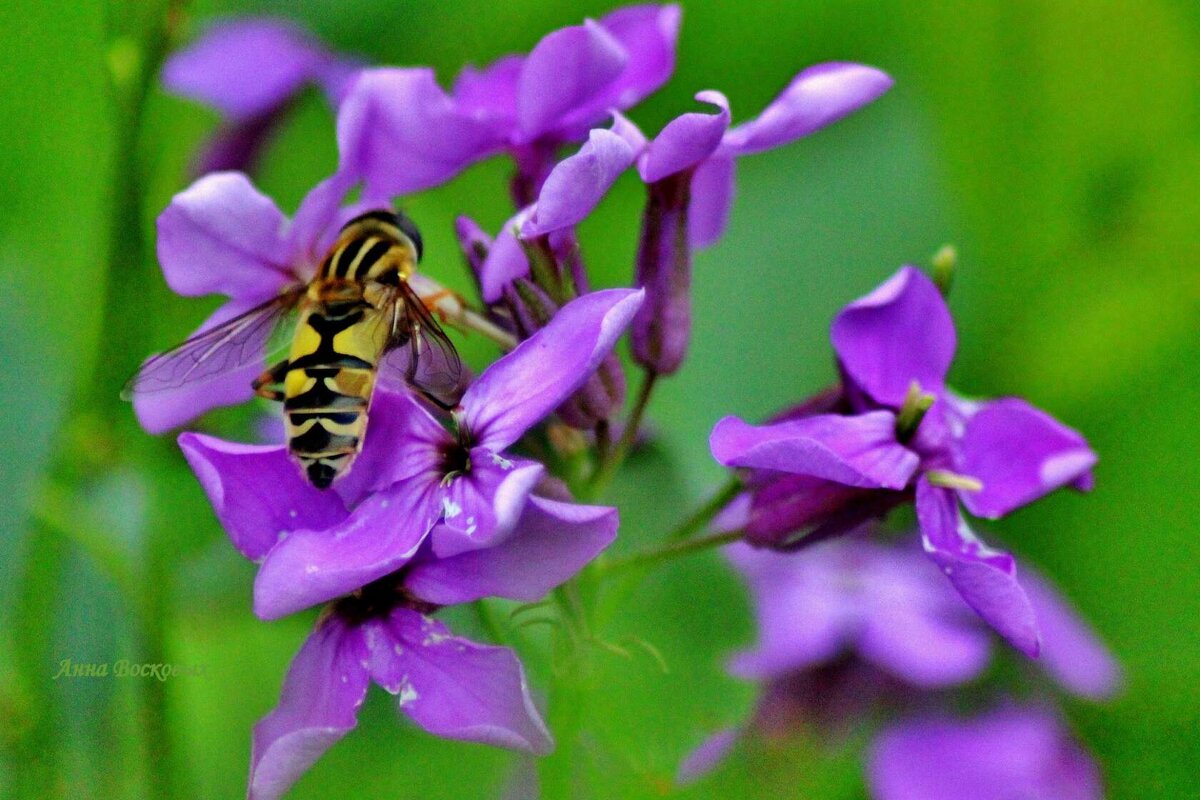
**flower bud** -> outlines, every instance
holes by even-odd
[[[687,232],[687,216],[692,172],[689,168],[648,185],[649,194],[637,256],[636,285],[646,289],[646,300],[633,321],[631,335],[633,358],[639,364],[656,374],[671,374],[680,367],[689,343],[691,323],[691,255]]]

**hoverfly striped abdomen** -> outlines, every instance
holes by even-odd
[[[310,482],[318,488],[326,488],[348,468],[360,449],[367,425],[367,413],[379,363],[393,333],[383,317],[385,311],[372,303],[371,283],[396,284],[411,273],[417,249],[398,226],[396,215],[376,212],[358,218],[346,226],[309,289],[312,308],[301,318],[294,338],[284,384],[284,407],[289,449],[301,464]]]
[[[289,450],[314,486],[325,489],[347,470],[361,448],[366,431],[369,405],[378,377],[403,384],[440,407],[450,409],[460,395],[461,363],[454,347],[422,300],[408,283],[421,256],[422,240],[414,224],[402,214],[379,210],[365,213],[347,222],[309,284],[288,287],[277,296],[146,361],[124,390],[126,398],[171,391],[213,380],[247,367],[270,352],[274,333],[284,324],[295,324],[287,358],[270,365],[251,384],[260,397],[283,402]]]

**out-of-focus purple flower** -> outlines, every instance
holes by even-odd
[[[740,544],[727,547],[727,556],[748,582],[756,612],[758,640],[753,648],[735,654],[728,666],[733,675],[764,683],[763,694],[749,723],[722,731],[694,751],[680,768],[680,780],[693,780],[716,766],[748,729],[765,736],[791,735],[799,727],[819,726],[827,732],[866,717],[881,706],[900,714],[925,706],[935,694],[980,678],[989,664],[992,646],[986,628],[917,549],[902,545],[883,545],[861,537],[847,537],[816,546],[802,558]],[[1070,693],[1095,699],[1110,697],[1121,678],[1118,665],[1094,633],[1046,581],[1032,574],[1025,576],[1039,621],[1045,633],[1040,663],[1048,675]]]
[[[1003,708],[972,719],[943,717],[903,721],[883,733],[873,745],[869,769],[871,795],[876,800],[1011,800],[1015,798],[1053,798],[1057,800],[1100,800],[1104,793],[1097,765],[1052,712],[1036,708]]]
[[[207,175],[174,197],[157,221],[157,254],[168,286],[183,297],[222,294],[229,298],[195,333],[206,331],[278,295],[282,291],[309,281],[341,225],[366,208],[361,203],[342,210],[340,203],[349,187],[339,175],[326,180],[309,192],[291,221],[241,173],[225,172]],[[135,395],[134,408],[141,425],[152,434],[169,430],[212,408],[244,402],[252,396],[251,382],[266,366],[261,358],[240,369],[216,376],[210,381],[189,383],[175,390]]]
[[[292,663],[277,708],[255,725],[249,796],[258,800],[279,798],[320,755],[356,725],[357,711],[372,680],[398,698],[399,709],[433,735],[546,754],[554,744],[531,698],[522,667],[515,654],[508,648],[478,644],[458,637],[428,615],[440,607],[495,596],[531,602],[573,575],[616,538],[616,509],[580,506],[530,496],[510,537],[498,545],[442,558],[418,544],[396,571],[340,599],[330,606]]]
[[[1081,435],[1021,400],[1010,398],[989,402],[966,402],[946,389],[945,376],[955,351],[955,333],[950,313],[937,287],[919,270],[906,266],[872,293],[846,307],[834,320],[831,336],[845,380],[838,410],[755,427],[730,416],[717,424],[710,439],[714,457],[723,464],[758,470],[748,532],[756,543],[787,545],[787,534],[798,528],[847,528],[864,521],[855,511],[876,515],[914,496],[925,551],[939,566],[970,606],[1018,648],[1033,656],[1038,652],[1038,631],[1033,606],[1017,579],[1013,557],[988,547],[973,534],[959,510],[960,501],[973,514],[995,518],[1065,485],[1087,489],[1096,457]]]
[[[197,173],[252,169],[288,106],[305,86],[313,83],[321,88],[335,110],[346,95],[362,64],[357,60],[335,55],[293,23],[274,18],[242,18],[219,22],[207,30],[196,42],[170,56],[163,67],[162,82],[169,92],[210,105],[222,113],[224,123],[197,159]]]
[[[589,129],[616,109],[628,108],[662,85],[672,72],[680,14],[679,7],[646,5],[619,9],[598,20],[557,30],[544,37],[527,56],[507,56],[482,69],[464,68],[450,93],[441,91],[429,69],[369,70],[356,85],[339,116],[339,143],[343,167],[364,179],[367,197],[387,197],[435,185],[482,158],[507,150],[518,164],[513,193],[519,207],[530,204],[551,172],[559,145],[587,137]]]
[[[284,447],[235,444],[196,434],[181,435],[180,445],[236,547],[250,559],[262,562],[255,582],[255,612],[268,620],[337,598],[392,573],[410,561],[428,534],[432,552],[441,559],[499,545],[515,536],[545,474],[539,463],[505,454],[505,450],[576,391],[620,337],[641,300],[641,292],[610,290],[590,294],[564,307],[551,324],[485,370],[467,390],[454,413],[457,431],[450,432],[407,393],[376,387],[364,448],[350,471],[326,493],[305,481]],[[423,600],[436,603],[452,602],[424,591]],[[524,568],[537,569],[546,565],[541,555]]]
[[[746,576],[754,599],[759,640],[756,646],[733,657],[730,672],[750,680],[770,681],[829,662],[850,653],[913,686],[931,688],[962,683],[979,675],[990,659],[990,639],[961,600],[916,551],[853,539],[845,539],[817,546],[800,558],[738,544],[727,549],[731,562]]]

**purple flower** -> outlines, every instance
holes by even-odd
[[[223,114],[223,125],[198,158],[198,173],[225,170],[250,170],[293,99],[310,83],[320,86],[335,110],[345,96],[362,64],[355,60],[336,56],[298,27],[288,21],[268,18],[242,18],[217,23],[192,45],[173,54],[164,65],[162,79],[167,91],[210,105]]]
[[[580,139],[614,109],[628,108],[662,85],[672,72],[680,14],[678,6],[647,6],[621,8],[600,19],[554,31],[543,38],[527,56],[507,56],[482,69],[464,68],[450,93],[440,90],[431,70],[376,70],[367,72],[355,87],[339,115],[339,144],[343,168],[364,178],[367,197],[384,197],[413,191],[443,182],[473,162],[507,150],[519,166],[513,192],[522,207],[533,199],[552,168],[559,144]]]
[[[728,666],[734,675],[765,684],[751,722],[719,732],[693,752],[680,768],[680,780],[692,780],[713,769],[747,730],[766,735],[789,735],[800,725],[818,723],[828,730],[868,716],[881,705],[899,714],[926,705],[933,694],[981,678],[991,660],[991,642],[986,629],[929,562],[909,546],[882,545],[860,537],[847,537],[816,546],[802,558],[740,544],[727,547],[727,556],[749,584],[756,613],[758,640],[754,647],[735,654]],[[1048,675],[1069,692],[1096,700],[1112,696],[1120,682],[1120,668],[1096,635],[1047,582],[1032,573],[1025,578],[1044,637],[1040,663]]]
[[[431,553],[445,559],[500,545],[517,537],[546,473],[539,463],[506,454],[505,450],[570,396],[599,364],[626,327],[642,298],[638,291],[610,290],[588,295],[564,307],[551,324],[485,370],[467,390],[455,414],[456,432],[451,433],[406,392],[395,392],[382,385],[376,389],[363,448],[352,470],[326,493],[305,481],[283,446],[243,445],[191,433],[180,436],[180,445],[237,549],[261,564],[255,583],[255,612],[268,620],[340,597],[400,569],[411,560],[428,536]],[[425,593],[422,599],[439,604],[452,601]],[[528,568],[552,567],[541,555]],[[555,506],[546,513],[569,514]]]
[[[288,289],[309,281],[343,223],[366,208],[360,205],[345,209],[339,207],[348,187],[339,176],[317,185],[304,200],[290,222],[270,199],[260,193],[242,173],[225,172],[207,175],[174,197],[157,221],[157,254],[168,286],[183,297],[223,294],[229,299],[195,331],[203,332],[249,310]],[[134,408],[141,425],[152,434],[169,430],[212,408],[244,402],[252,397],[251,381],[265,369],[264,359],[258,359],[242,368],[222,374],[207,382],[192,382],[174,390],[135,395]],[[265,330],[263,341],[256,344],[266,350]]]
[[[786,144],[829,125],[882,95],[892,84],[891,78],[877,69],[855,64],[829,63],[804,70],[757,118],[732,129],[728,100],[718,91],[697,93],[696,100],[713,105],[717,113],[688,112],[669,122],[651,142],[630,122],[617,114],[612,130],[592,130],[588,143],[576,153],[553,168],[521,223],[521,236],[529,239],[576,225],[592,210],[620,174],[636,160],[641,177],[649,188],[637,260],[637,285],[647,288],[647,301],[634,324],[631,338],[635,361],[657,374],[672,374],[682,365],[690,336],[691,250],[715,243],[723,231],[733,197],[734,158]]]
[[[1009,800],[1013,798],[1053,798],[1057,800],[1101,800],[1103,793],[1098,767],[1052,712],[1036,708],[1003,708],[972,719],[940,717],[900,722],[882,734],[873,745],[869,769],[871,793],[874,800]]]
[[[616,538],[616,509],[579,506],[530,496],[510,537],[498,545],[440,559],[428,546],[414,548],[398,570],[342,598],[329,607],[294,660],[285,681],[278,707],[255,725],[249,795],[257,800],[279,797],[326,750],[356,725],[356,716],[371,680],[398,697],[399,709],[432,735],[545,754],[553,748],[553,741],[533,703],[520,662],[509,648],[478,644],[453,635],[444,625],[426,615],[443,606],[497,596],[530,602],[573,575]]]
[[[1081,435],[1014,397],[990,402],[967,402],[946,389],[945,377],[955,350],[955,331],[946,303],[933,283],[916,268],[905,267],[872,293],[846,307],[834,320],[831,336],[844,377],[842,396],[828,399],[828,410],[757,427],[730,416],[717,424],[710,439],[714,457],[724,465],[753,468],[754,509],[747,524],[749,538],[757,543],[788,546],[798,540],[784,535],[802,527],[819,533],[799,540],[801,544],[850,527],[914,497],[925,553],[938,564],[969,605],[1012,643],[1032,656],[1038,652],[1038,632],[1033,606],[1017,579],[1013,557],[984,545],[971,530],[959,510],[960,501],[972,513],[994,519],[1065,485],[1086,490],[1096,458]]]

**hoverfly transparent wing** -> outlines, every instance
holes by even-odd
[[[265,302],[229,320],[199,334],[168,350],[149,358],[123,388],[121,396],[128,401],[135,396],[173,390],[181,387],[206,383],[261,359],[285,346],[287,340],[274,334],[284,329],[279,323],[295,310],[306,290],[297,288]]]
[[[455,347],[425,305],[408,284],[402,280],[395,291],[390,310],[382,316],[391,326],[385,356],[380,366],[380,377],[385,380],[401,381],[444,408],[451,408],[458,403],[464,388],[462,384],[463,367]]]

